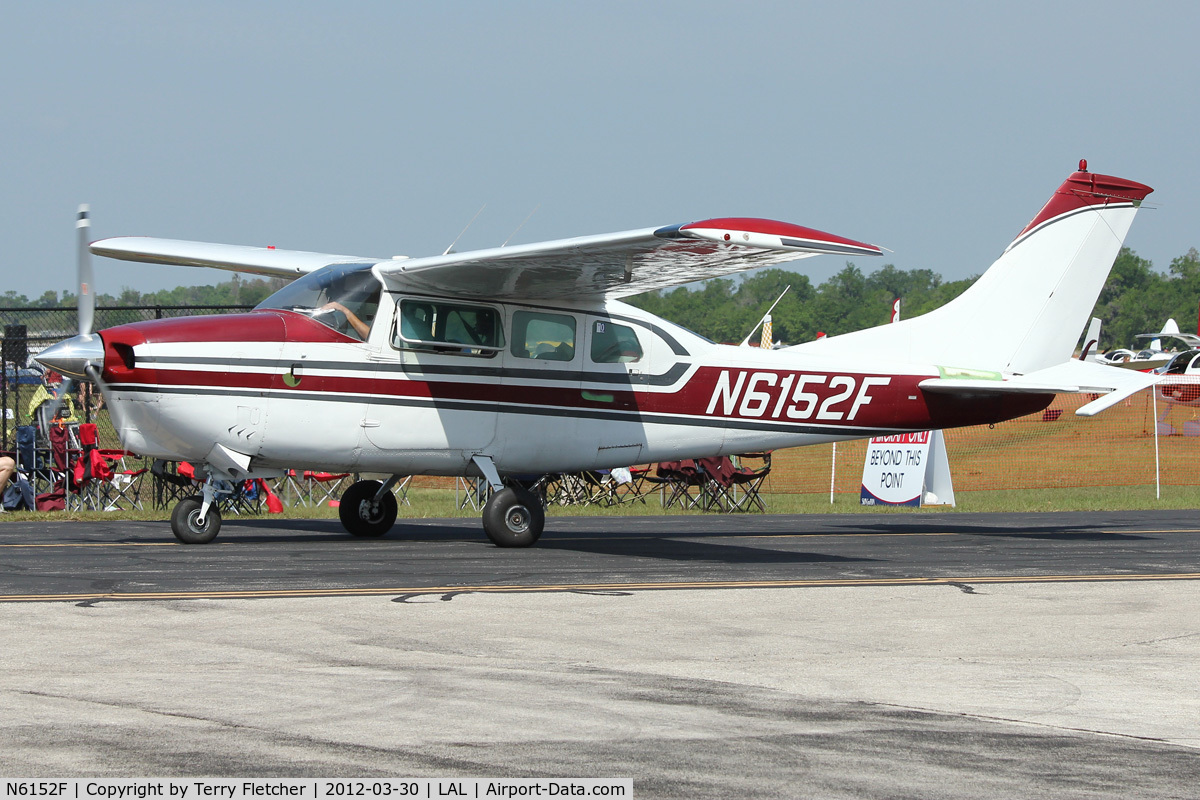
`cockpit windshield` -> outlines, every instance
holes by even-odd
[[[299,278],[262,301],[255,309],[280,309],[304,314],[325,325],[346,335],[366,341],[378,308],[382,287],[379,281],[371,272],[372,264],[355,263],[329,265]]]
[[[1188,368],[1196,357],[1200,355],[1200,350],[1193,349],[1184,351],[1173,357],[1166,367],[1163,371],[1165,374],[1178,375],[1187,374]]]

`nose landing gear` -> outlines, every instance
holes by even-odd
[[[233,487],[226,481],[216,479],[211,474],[202,487],[202,495],[190,497],[180,501],[173,510],[171,520],[172,530],[177,539],[186,544],[206,544],[215,538],[221,528],[221,516],[215,500],[218,491],[228,491]]]

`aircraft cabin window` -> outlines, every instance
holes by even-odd
[[[511,353],[517,357],[556,361],[570,361],[574,359],[576,332],[576,319],[570,315],[523,311],[515,311],[513,317],[513,336],[511,346]]]
[[[500,312],[490,307],[407,298],[399,302],[399,327],[393,329],[392,346],[399,349],[429,350],[442,353],[483,356],[491,357],[505,345]]]
[[[639,361],[644,354],[636,334],[631,327],[614,323],[608,320],[595,320],[592,324],[592,333],[590,351],[592,361],[599,363],[626,363]]]
[[[366,340],[378,309],[382,286],[372,273],[370,264],[334,264],[314,271],[294,281],[262,301],[255,309],[279,309],[303,314],[324,325],[351,337]]]

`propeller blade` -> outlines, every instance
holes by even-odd
[[[101,369],[92,363],[88,363],[85,368],[86,374],[96,387],[97,390],[104,394],[107,388],[107,384],[103,380],[101,376]]]
[[[77,310],[79,335],[91,335],[94,320],[95,298],[93,288],[93,270],[89,248],[90,228],[90,209],[86,203],[79,206],[77,218],[77,275],[78,283]]]

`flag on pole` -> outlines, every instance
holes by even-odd
[[[896,298],[893,303],[892,313],[890,322],[893,323],[900,321],[900,306],[901,300],[900,298]]]
[[[764,319],[761,336],[760,349],[771,349],[773,344],[772,317],[768,314]]]

